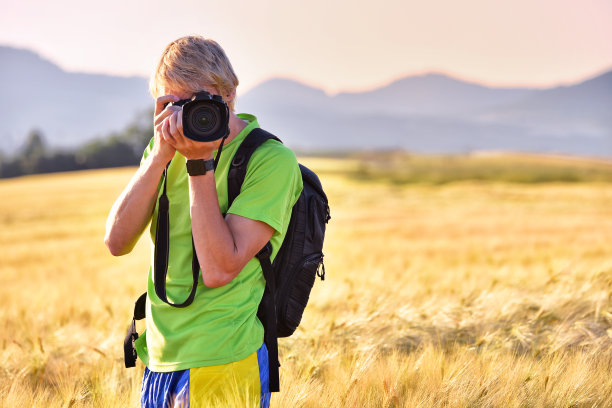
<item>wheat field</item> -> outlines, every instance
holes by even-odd
[[[388,182],[350,177],[351,162],[331,159],[309,159],[304,162],[319,172],[329,197],[332,213],[325,244],[326,280],[316,282],[302,324],[294,336],[280,340],[281,392],[271,398],[274,407],[612,407],[612,183],[602,182],[524,184],[464,181],[441,184]],[[149,255],[148,240],[142,239],[130,255],[114,259],[103,245],[105,218],[114,200],[135,169],[131,168],[26,177],[0,181],[0,361],[0,407],[137,407],[143,364],[128,370],[123,367],[122,342],[136,297],[145,289]]]

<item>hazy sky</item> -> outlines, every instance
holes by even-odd
[[[435,71],[491,85],[521,85],[544,86],[577,81],[612,68],[612,0],[600,0],[328,0],[196,1],[90,0],[17,1],[0,0],[0,44],[30,48],[67,70],[128,75],[134,74],[148,76],[164,46],[174,39],[187,34],[200,34],[217,40],[227,52],[241,81],[241,92],[272,76],[290,77],[332,92],[344,90],[364,90],[385,84],[404,75]]]

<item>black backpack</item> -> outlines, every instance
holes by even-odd
[[[299,164],[303,182],[303,190],[293,207],[290,221],[286,235],[273,263],[269,260],[272,250],[269,242],[256,256],[260,262],[266,282],[266,286],[257,314],[265,329],[264,340],[268,350],[270,382],[270,392],[279,392],[278,350],[277,337],[286,337],[293,334],[300,322],[317,275],[324,281],[325,273],[322,249],[326,225],[330,218],[330,212],[327,198],[316,174],[304,166]],[[158,227],[156,238],[155,271],[155,290],[159,298],[174,307],[187,307],[193,300],[199,276],[199,265],[194,251],[192,266],[194,285],[188,298],[182,304],[172,304],[166,299],[165,284],[167,270],[168,226],[168,204],[166,194],[166,186],[164,181],[163,192],[159,202]],[[239,147],[233,158],[228,175],[228,209],[239,193],[246,174],[248,163],[254,151],[266,141],[272,139],[279,141],[276,137],[260,128],[255,128],[247,135]],[[137,356],[134,347],[134,342],[138,337],[134,322],[145,317],[146,292],[136,301],[133,319],[124,342],[125,367],[134,367]]]

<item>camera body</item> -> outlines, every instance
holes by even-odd
[[[171,103],[172,106],[182,106],[182,123],[184,136],[195,141],[204,142],[208,142],[218,140],[229,135],[229,108],[220,95],[212,95],[205,91],[199,91],[190,99],[186,99]]]

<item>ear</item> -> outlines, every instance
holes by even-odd
[[[228,103],[234,100],[236,95],[236,89],[233,89],[231,92],[225,95],[225,98]]]

